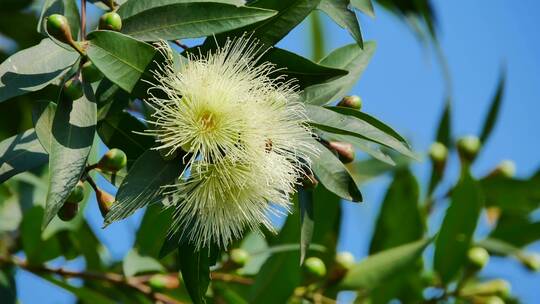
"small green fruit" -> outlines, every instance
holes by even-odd
[[[504,160],[499,163],[499,164],[494,171],[494,175],[510,178],[514,177],[516,172],[516,167],[515,163],[511,160]]]
[[[51,36],[64,43],[71,44],[73,40],[67,18],[62,15],[58,14],[54,14],[47,17],[46,22],[46,27],[47,31]]]
[[[315,257],[311,257],[307,259],[306,259],[304,263],[304,270],[307,275],[316,278],[321,278],[325,276],[327,272],[326,267],[324,263],[320,258]]]
[[[105,218],[112,206],[115,201],[115,197],[108,193],[102,190],[98,189],[97,188],[96,195],[96,199],[98,203],[99,209],[103,217]]]
[[[83,96],[83,89],[82,84],[80,80],[76,78],[71,78],[73,79],[70,79],[64,83],[63,92],[66,97],[73,101],[77,100]]]
[[[88,82],[91,83],[101,80],[103,77],[103,75],[99,69],[90,61],[86,61],[82,66],[81,71],[83,79]]]
[[[446,162],[448,155],[448,150],[445,145],[439,142],[435,142],[430,146],[429,151],[429,156],[434,163],[442,163]]]
[[[347,96],[342,99],[338,104],[338,106],[343,107],[352,108],[357,110],[361,110],[362,104],[362,99],[358,96],[355,95],[351,96]]]
[[[79,206],[77,203],[66,202],[63,205],[60,209],[57,214],[59,218],[63,221],[70,221],[77,215]]]
[[[351,252],[345,251],[343,252],[339,252],[336,256],[336,263],[341,267],[347,270],[351,269],[354,265],[355,263],[355,259]]]
[[[331,141],[330,143],[329,141],[329,146],[338,153],[338,156],[341,161],[345,164],[347,164],[353,162],[355,158],[355,153],[354,148],[351,143],[343,142]]]
[[[249,253],[244,250],[239,248],[235,248],[230,251],[230,260],[236,265],[240,267],[242,267],[246,264],[249,259]]]
[[[467,136],[460,138],[457,142],[457,146],[458,152],[460,156],[463,160],[470,161],[474,160],[478,153],[481,147],[481,143],[478,137],[474,136]]]
[[[127,156],[123,151],[119,149],[113,148],[104,154],[98,163],[98,168],[103,171],[114,173],[120,170],[126,166],[127,162]]]
[[[472,269],[477,271],[478,270],[482,269],[488,262],[490,257],[488,251],[481,247],[473,247],[469,249],[467,253],[468,263]]]
[[[115,12],[109,12],[104,14],[100,17],[99,24],[99,29],[104,30],[120,31],[122,27],[122,21],[120,15]]]
[[[80,180],[70,194],[66,201],[72,203],[77,203],[81,202],[84,198],[84,186],[82,182]]]
[[[530,254],[532,255],[528,255],[523,258],[522,257],[522,262],[529,270],[534,271],[540,271],[540,255],[536,254]]]

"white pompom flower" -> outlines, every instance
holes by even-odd
[[[233,240],[240,238],[246,229],[258,231],[262,224],[272,231],[269,213],[281,214],[289,210],[290,197],[309,166],[312,158],[317,155],[304,107],[292,81],[286,81],[276,74],[277,70],[273,64],[260,60],[263,53],[261,47],[250,39],[241,38],[229,41],[215,52],[205,56],[190,54],[187,59],[175,65],[170,47],[164,43],[161,49],[168,59],[154,74],[156,81],[150,91],[158,90],[165,93],[166,97],[153,96],[146,101],[155,110],[148,122],[153,128],[145,132],[154,136],[159,145],[155,148],[171,155],[180,151],[186,152],[186,168],[173,191],[175,199],[168,207],[174,208],[174,221],[171,226],[171,233],[180,232],[199,248],[215,244],[225,249]]]

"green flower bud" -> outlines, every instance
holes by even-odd
[[[497,279],[482,283],[465,286],[460,292],[459,294],[464,297],[481,296],[487,297],[488,296],[496,296],[505,299],[509,297],[511,288],[509,283],[505,280],[501,279]]]
[[[499,164],[493,171],[490,175],[491,176],[500,176],[510,178],[514,177],[516,172],[516,167],[515,163],[511,160],[504,160],[499,163]]]
[[[469,249],[467,253],[468,263],[471,268],[476,271],[482,269],[488,262],[490,257],[488,251],[481,247],[473,247]]]
[[[466,136],[461,138],[457,141],[457,146],[458,152],[461,158],[466,161],[470,162],[475,159],[481,147],[481,143],[477,136]]]
[[[338,106],[343,107],[352,108],[357,110],[361,110],[362,104],[362,99],[358,96],[355,95],[351,96],[347,96],[342,99],[338,104]]]
[[[536,254],[532,254],[524,257],[521,260],[524,266],[526,266],[529,270],[534,271],[540,271],[540,255]]]
[[[337,254],[335,260],[338,265],[343,268],[347,270],[351,269],[354,265],[355,263],[355,259],[351,252],[345,251]]]
[[[66,202],[63,205],[60,209],[57,214],[59,218],[63,221],[70,221],[77,215],[79,207],[77,203]]]
[[[161,291],[167,289],[174,289],[178,287],[179,285],[178,279],[176,277],[172,277],[167,275],[160,274],[156,274],[151,277],[148,281],[148,285],[155,291]]]
[[[445,145],[439,142],[435,142],[430,146],[429,151],[429,156],[431,160],[435,163],[445,163],[447,159],[448,155],[448,150]]]
[[[316,257],[311,257],[307,259],[306,259],[304,263],[304,270],[307,275],[314,278],[321,278],[325,276],[327,272],[326,267],[324,263],[320,258]]]
[[[113,148],[104,154],[98,163],[98,168],[103,171],[114,173],[125,167],[127,163],[127,156],[123,151],[119,149]]]
[[[82,182],[80,180],[70,194],[66,201],[72,203],[77,203],[81,202],[84,198],[84,186]]]
[[[56,39],[60,41],[68,44],[72,44],[73,40],[67,18],[62,15],[58,14],[54,14],[47,17],[46,22],[46,29],[49,34]]]
[[[109,12],[104,14],[100,17],[99,24],[99,29],[104,30],[120,31],[122,27],[122,21],[120,15],[115,12]]]
[[[90,61],[86,61],[82,66],[81,72],[82,74],[83,80],[88,82],[91,83],[101,80],[103,77],[103,75],[99,69]]]
[[[330,143],[329,141],[329,146],[338,153],[338,156],[341,161],[346,164],[351,162],[354,161],[355,155],[354,147],[349,143],[343,142],[331,141]]]
[[[249,253],[244,250],[239,248],[235,248],[230,251],[229,255],[230,259],[235,265],[239,267],[243,267],[247,262],[249,259]]]
[[[107,215],[115,201],[115,197],[108,193],[102,190],[98,189],[97,188],[96,194],[96,198],[98,203],[99,209],[103,217]]]
[[[66,97],[73,101],[77,100],[83,96],[83,89],[82,84],[80,80],[76,78],[71,78],[73,79],[70,79],[64,83],[63,92]]]

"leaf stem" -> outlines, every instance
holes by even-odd
[[[81,40],[84,41],[86,36],[86,0],[81,0],[81,5],[80,9],[81,15]]]

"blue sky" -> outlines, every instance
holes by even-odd
[[[540,137],[534,132],[540,129],[540,122],[534,118],[540,114],[540,36],[537,31],[540,27],[540,2],[533,0],[512,1],[500,0],[454,1],[434,0],[439,23],[439,36],[443,50],[447,57],[453,82],[453,126],[455,135],[478,134],[494,90],[502,65],[507,67],[507,86],[500,118],[492,136],[474,169],[475,174],[482,175],[503,159],[513,159],[517,164],[518,176],[528,176],[540,166]],[[409,139],[416,151],[424,152],[432,142],[446,92],[441,70],[433,51],[420,43],[412,32],[401,21],[376,6],[376,19],[360,15],[364,39],[377,41],[377,51],[361,79],[351,92],[363,98],[365,111],[387,122]],[[357,258],[365,256],[380,202],[389,179],[381,178],[362,188],[366,202],[360,205],[344,203],[345,211],[340,249],[352,251]],[[493,259],[483,274],[487,277],[501,277],[511,281],[514,293],[526,303],[534,303],[539,296],[540,275],[527,272],[516,261]],[[25,272],[18,272],[17,279],[21,303],[73,303],[73,296]],[[88,208],[87,215],[102,239],[109,248],[114,258],[121,259],[132,244],[138,216],[121,223],[110,226],[105,233],[100,229],[101,219],[95,208]],[[280,47],[292,50],[309,58],[309,27],[305,22],[280,43]],[[328,18],[324,17],[327,51],[354,42],[348,33],[330,22]],[[413,166],[421,182],[426,182],[428,172],[426,164],[420,162]],[[440,209],[431,226],[436,226],[445,211]],[[540,251],[540,244],[533,244],[532,248]],[[74,262],[73,267],[81,267],[81,262]],[[451,176],[446,183],[454,182]]]

